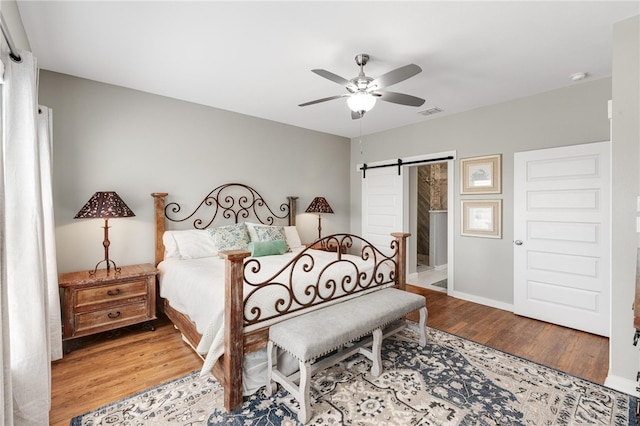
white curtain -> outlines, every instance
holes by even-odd
[[[51,361],[62,357],[60,309],[57,285],[51,175],[51,110],[45,107],[37,108],[37,71],[35,58],[28,52],[20,52],[22,63],[16,63],[9,59],[4,48],[0,57],[5,68],[2,89],[2,143],[0,151],[2,174],[0,181],[0,193],[2,200],[0,207],[0,276],[2,288],[1,297],[2,360],[3,420],[5,425],[48,425],[51,394]]]

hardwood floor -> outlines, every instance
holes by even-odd
[[[411,290],[423,294],[427,297],[428,316],[427,324],[431,327],[451,333],[500,350],[554,368],[596,383],[603,384],[608,372],[609,356],[609,339],[591,334],[516,315],[510,312],[450,297],[445,293],[409,286]]]
[[[165,316],[153,322],[157,330],[153,331],[132,328],[123,330],[119,336],[108,337],[104,336],[83,340],[82,346],[52,364],[52,398],[50,416],[50,425],[68,426],[72,417],[78,415],[202,368],[202,361],[189,346],[182,342],[181,336]]]
[[[128,329],[122,331],[119,336],[103,336],[83,341],[81,346],[52,365],[52,408],[50,414],[50,425],[68,426],[72,417],[200,369],[202,361],[182,340],[180,335],[167,319],[160,319],[155,321],[156,331]],[[604,383],[608,370],[608,339],[582,332],[514,315],[509,312],[449,297],[445,293],[409,286],[409,290],[426,295],[429,314],[427,324],[431,327],[439,329],[560,370],[600,384]]]

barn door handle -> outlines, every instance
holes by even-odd
[[[523,241],[521,240],[515,240],[515,245],[519,245],[517,246],[523,245]]]

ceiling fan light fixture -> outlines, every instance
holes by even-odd
[[[423,71],[418,65],[412,64],[406,65],[388,72],[375,79],[365,75],[363,67],[369,60],[369,55],[365,54],[356,55],[355,61],[360,68],[358,76],[350,80],[346,79],[331,72],[321,69],[313,69],[312,72],[324,78],[344,86],[348,93],[331,96],[299,104],[302,107],[340,98],[347,97],[347,104],[351,111],[351,118],[355,120],[362,118],[365,113],[369,111],[375,106],[378,97],[383,101],[408,106],[418,107],[424,104],[425,100],[414,96],[395,92],[379,91],[384,88],[403,81]]]
[[[351,110],[358,113],[362,113],[370,111],[375,105],[376,101],[376,97],[369,93],[362,92],[358,92],[348,97],[347,102],[348,105]]]

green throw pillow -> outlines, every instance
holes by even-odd
[[[258,257],[272,255],[281,255],[287,251],[287,246],[285,240],[274,240],[270,241],[266,241],[254,242],[249,243],[249,249],[253,257]]]

